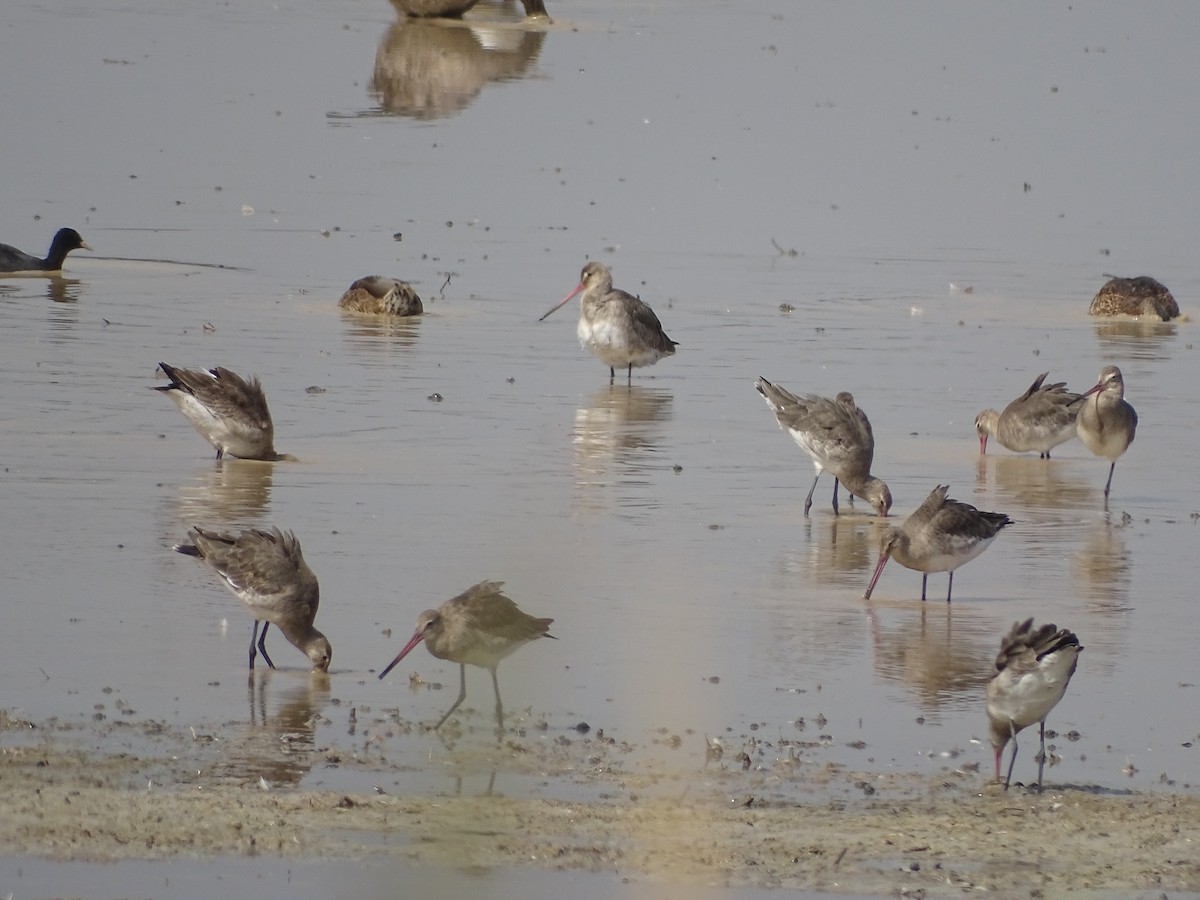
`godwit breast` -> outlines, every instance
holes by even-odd
[[[582,291],[581,314],[577,330],[580,343],[610,368],[610,384],[615,381],[615,367],[627,367],[627,380],[631,381],[632,368],[652,365],[665,356],[673,355],[678,344],[666,335],[655,312],[637,297],[613,288],[611,272],[607,266],[593,260],[583,267],[579,285],[538,320],[544,320]]]
[[[343,309],[354,312],[402,317],[422,315],[423,311],[422,301],[410,284],[394,279],[376,275],[360,278],[353,282],[339,300],[338,306]]]
[[[1032,618],[1016,624],[1002,640],[993,675],[987,689],[987,710],[991,743],[994,747],[996,780],[999,781],[1002,751],[1010,739],[1014,745],[1004,786],[1008,790],[1017,751],[1016,733],[1035,722],[1040,724],[1041,749],[1039,755],[1038,790],[1042,789],[1045,754],[1045,719],[1062,698],[1076,667],[1079,653],[1084,649],[1074,633],[1050,623],[1035,629]]]
[[[1041,458],[1050,459],[1050,450],[1075,436],[1080,395],[1066,390],[1065,383],[1042,385],[1049,373],[1041,373],[1027,391],[1015,399],[1000,413],[993,409],[985,409],[976,416],[975,425],[980,441],[980,455],[985,454],[988,437],[993,435],[1006,448],[1015,452],[1038,451]]]
[[[1177,302],[1165,286],[1153,278],[1146,276],[1127,278],[1109,276],[1110,280],[1103,285],[1091,302],[1089,314],[1095,316],[1114,316],[1119,315],[1150,316],[1166,321],[1179,316],[1180,312]]]
[[[313,626],[319,603],[319,581],[303,559],[300,545],[293,533],[274,528],[270,531],[251,529],[238,534],[214,532],[195,527],[188,532],[192,543],[174,546],[177,552],[201,559],[216,571],[253,616],[254,624],[249,653],[249,669],[253,671],[257,648],[270,668],[275,668],[264,645],[269,624],[275,624],[289,642],[307,655],[316,671],[327,672],[332,654],[330,642]],[[260,621],[263,625],[260,635],[258,628]]]
[[[1103,495],[1107,503],[1116,462],[1134,440],[1138,419],[1135,409],[1124,399],[1124,387],[1122,373],[1117,366],[1106,366],[1100,372],[1097,384],[1083,394],[1082,407],[1078,415],[1077,428],[1079,437],[1092,453],[1110,461],[1110,469]]]
[[[438,607],[421,613],[411,638],[400,652],[377,676],[382,680],[422,639],[433,657],[460,663],[460,692],[454,703],[434,726],[434,731],[440,727],[465,699],[465,665],[469,664],[490,670],[495,693],[497,724],[502,727],[503,713],[496,668],[500,661],[531,640],[544,637],[553,638],[548,630],[554,619],[533,617],[520,610],[516,604],[502,593],[503,582],[484,582],[475,585]]]
[[[273,425],[263,389],[257,377],[247,381],[229,369],[218,367],[208,370],[185,370],[160,362],[159,366],[170,380],[170,384],[153,387],[171,398],[195,429],[215,447],[218,461],[226,454],[239,458],[272,461],[296,461],[294,456],[276,453],[273,444]]]
[[[816,469],[816,475],[805,501],[804,516],[808,516],[816,486],[822,471],[829,470],[835,478],[832,506],[837,515],[839,481],[852,494],[869,502],[879,516],[887,516],[893,499],[886,483],[870,474],[874,447],[873,433],[866,415],[856,404],[850,392],[840,392],[834,400],[816,395],[796,395],[760,377],[754,385],[775,414],[780,425],[811,458]]]
[[[939,485],[930,494],[921,506],[910,515],[901,526],[889,528],[883,536],[880,555],[864,597],[869,598],[889,558],[893,558],[904,567],[923,572],[921,601],[926,599],[927,575],[932,572],[947,571],[949,575],[947,602],[951,601],[954,570],[978,556],[989,546],[1001,529],[1014,523],[1006,514],[981,511],[970,505],[948,498],[948,486]]]
[[[39,258],[6,244],[0,244],[0,273],[32,273],[61,271],[67,254],[73,250],[80,249],[90,250],[92,249],[73,228],[62,228],[54,236],[46,258]]]

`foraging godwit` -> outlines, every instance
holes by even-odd
[[[1109,316],[1124,315],[1153,317],[1166,321],[1179,316],[1180,311],[1176,300],[1165,286],[1149,276],[1126,278],[1107,276],[1111,279],[1103,285],[1091,302],[1089,314],[1095,316]]]
[[[834,400],[815,395],[796,395],[760,377],[754,385],[775,414],[780,425],[811,458],[816,469],[816,475],[805,501],[804,516],[808,516],[816,486],[822,471],[828,470],[835,476],[832,508],[838,513],[838,487],[839,481],[853,495],[863,498],[872,505],[877,515],[887,516],[893,499],[886,483],[870,474],[874,448],[873,432],[866,415],[856,404],[850,392],[840,392]]]
[[[374,275],[355,280],[338,301],[338,306],[348,311],[381,315],[402,316],[417,316],[423,313],[422,301],[410,284],[395,279]]]
[[[610,384],[614,381],[616,367],[627,367],[627,380],[631,382],[632,368],[652,365],[665,356],[674,354],[677,343],[667,336],[653,310],[638,298],[613,287],[610,268],[594,260],[583,267],[579,285],[538,320],[542,321],[582,291],[581,312],[577,332],[580,343],[610,368]]]
[[[976,416],[975,425],[980,441],[980,455],[985,454],[988,437],[993,435],[1006,448],[1015,452],[1038,451],[1041,458],[1050,459],[1050,450],[1075,436],[1080,395],[1066,390],[1065,383],[1042,385],[1049,373],[1041,373],[1028,390],[1010,403],[999,413],[993,409],[985,409]]]
[[[921,601],[926,599],[927,575],[932,572],[947,571],[949,575],[947,602],[951,601],[954,570],[978,556],[989,546],[1001,529],[1014,522],[1005,514],[980,511],[971,505],[947,498],[948,486],[939,484],[919,507],[901,525],[889,528],[883,535],[880,555],[864,597],[869,598],[889,558],[893,558],[904,567],[923,572]]]
[[[159,366],[170,380],[170,384],[153,387],[171,398],[188,420],[216,449],[216,457],[219,461],[226,453],[237,458],[272,461],[296,461],[294,456],[276,453],[273,444],[273,424],[261,384],[256,377],[248,381],[230,370],[219,366],[209,370],[185,370],[160,362]]]
[[[1077,419],[1077,435],[1093,454],[1110,460],[1110,468],[1103,495],[1107,504],[1116,461],[1134,440],[1138,419],[1136,412],[1124,398],[1124,386],[1122,373],[1118,367],[1109,365],[1101,370],[1097,384],[1082,395],[1083,403]]]
[[[489,669],[495,690],[497,724],[502,728],[503,714],[497,676],[498,663],[529,641],[543,637],[554,638],[548,631],[554,619],[533,617],[520,610],[514,602],[502,593],[503,582],[484,582],[475,585],[435,609],[425,610],[418,618],[414,632],[405,646],[378,676],[381,680],[423,639],[433,657],[460,663],[460,692],[454,703],[433,727],[436,731],[465,699],[465,664]]]
[[[1022,623],[1016,623],[1002,641],[993,676],[987,687],[987,711],[991,743],[994,747],[996,780],[999,781],[1003,747],[1011,740],[1013,748],[1004,788],[1008,789],[1017,751],[1016,734],[1036,722],[1040,724],[1041,749],[1039,755],[1038,791],[1042,790],[1045,757],[1045,719],[1062,698],[1076,668],[1079,653],[1084,649],[1074,633],[1050,623],[1034,630],[1031,617]]]
[[[75,229],[61,228],[54,236],[46,258],[39,258],[6,244],[0,244],[0,273],[26,273],[57,272],[61,270],[67,254],[76,249],[93,250]]]
[[[282,532],[277,526],[270,531],[250,529],[237,534],[213,532],[195,526],[188,533],[193,543],[176,545],[174,549],[182,554],[200,558],[215,570],[255,618],[249,654],[249,669],[253,671],[257,648],[270,668],[275,668],[265,648],[265,637],[270,624],[275,624],[289,642],[307,655],[316,671],[327,672],[332,656],[331,644],[313,625],[319,604],[319,581],[303,559],[300,544],[292,532]],[[260,635],[257,627],[261,620],[263,626]]]

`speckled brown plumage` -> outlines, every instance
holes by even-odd
[[[405,317],[421,315],[424,311],[422,301],[410,284],[400,280],[374,275],[361,278],[353,282],[339,300],[338,306],[345,310],[362,313]]]
[[[1111,316],[1122,315],[1154,317],[1166,321],[1179,316],[1180,312],[1177,302],[1168,289],[1158,281],[1148,276],[1128,278],[1110,276],[1110,280],[1100,289],[1091,302],[1089,314],[1096,316]]]

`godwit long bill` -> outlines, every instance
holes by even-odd
[[[1134,409],[1124,398],[1124,386],[1122,373],[1118,367],[1109,365],[1101,370],[1097,384],[1083,394],[1082,407],[1077,418],[1077,429],[1079,437],[1092,453],[1110,461],[1110,468],[1103,495],[1107,503],[1116,462],[1125,452],[1134,439],[1139,418]]]
[[[270,530],[249,529],[237,534],[214,532],[195,527],[188,532],[192,543],[176,545],[175,551],[200,559],[212,567],[253,616],[254,622],[249,653],[249,669],[253,671],[257,648],[270,668],[275,668],[265,648],[265,638],[270,624],[275,624],[289,642],[307,655],[315,671],[327,672],[333,653],[329,641],[313,625],[319,604],[318,579],[303,559],[300,545],[294,534],[275,527]]]
[[[980,441],[980,455],[985,454],[989,436],[994,436],[1004,447],[1015,452],[1038,451],[1041,458],[1050,459],[1050,450],[1075,436],[1080,395],[1066,390],[1065,383],[1043,384],[1049,373],[1041,373],[1028,390],[1008,404],[1002,412],[987,408],[976,416],[975,425]]]
[[[610,384],[614,381],[616,367],[627,367],[627,380],[631,382],[632,368],[652,365],[665,356],[673,355],[678,344],[666,335],[658,318],[652,309],[638,298],[621,290],[613,289],[611,272],[607,266],[593,260],[582,268],[579,286],[539,318],[541,322],[582,292],[580,317],[577,332],[580,343],[610,368]]]
[[[497,726],[503,728],[503,711],[497,676],[499,662],[528,642],[541,637],[554,638],[548,631],[554,619],[533,617],[521,611],[513,601],[502,593],[503,582],[484,582],[475,585],[435,609],[426,610],[419,615],[414,632],[405,646],[378,676],[381,680],[412,650],[423,640],[433,657],[460,664],[460,691],[456,700],[432,729],[437,730],[462,703],[466,695],[465,666],[469,664],[490,670],[495,693]]]
[[[273,445],[274,430],[264,391],[257,377],[248,381],[230,370],[219,366],[208,370],[186,370],[160,362],[159,366],[171,382],[151,388],[169,396],[194,428],[215,447],[218,461],[226,454],[239,458],[272,461],[296,461],[294,456],[277,453]]]
[[[926,600],[927,575],[932,572],[947,571],[949,575],[947,602],[951,602],[954,570],[978,556],[989,546],[1001,529],[1014,523],[1006,514],[980,511],[973,506],[948,498],[948,485],[938,485],[923,503],[899,526],[890,527],[883,536],[880,555],[863,599],[869,599],[888,559],[894,559],[904,567],[923,572],[921,600]]]
[[[1017,753],[1016,733],[1035,722],[1040,724],[1041,749],[1039,754],[1038,789],[1042,789],[1045,758],[1045,719],[1062,698],[1076,668],[1079,653],[1084,649],[1074,633],[1050,623],[1035,629],[1032,618],[1015,624],[1002,640],[993,675],[988,685],[986,704],[991,742],[994,749],[996,779],[999,781],[1002,751],[1010,739],[1014,745],[1004,785],[1007,791]]]
[[[893,499],[885,482],[870,474],[874,448],[873,432],[866,415],[856,404],[851,393],[841,392],[834,399],[813,395],[796,395],[760,376],[754,386],[775,414],[779,424],[811,458],[816,469],[816,475],[805,501],[804,516],[808,516],[817,483],[822,472],[828,469],[835,477],[832,505],[837,514],[839,481],[851,494],[867,500],[879,516],[887,516]]]

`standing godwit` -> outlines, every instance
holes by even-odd
[[[1103,285],[1091,302],[1089,314],[1095,316],[1108,316],[1125,315],[1153,317],[1166,321],[1179,316],[1180,310],[1174,297],[1164,285],[1149,276],[1127,278],[1108,276],[1110,280]]]
[[[374,275],[361,278],[353,282],[338,301],[339,308],[354,312],[402,317],[422,315],[423,311],[422,301],[410,284],[395,279]]]
[[[834,400],[816,395],[795,395],[759,376],[754,386],[775,414],[779,424],[811,458],[816,469],[816,475],[805,501],[804,514],[808,518],[814,492],[821,473],[827,469],[835,476],[832,508],[838,514],[838,489],[839,481],[851,494],[867,500],[879,516],[887,516],[893,499],[886,483],[870,474],[874,447],[873,433],[866,414],[857,406],[850,392],[840,392]]]
[[[607,266],[593,260],[583,267],[579,285],[538,320],[542,321],[582,291],[581,314],[577,329],[579,342],[610,368],[610,384],[614,382],[616,367],[627,367],[627,380],[631,382],[632,368],[652,365],[665,356],[673,355],[678,344],[666,335],[655,312],[637,297],[613,288],[611,272]]]
[[[1045,755],[1045,719],[1062,698],[1076,667],[1079,653],[1084,649],[1074,633],[1050,623],[1034,630],[1031,617],[1022,623],[1015,623],[1009,633],[1002,639],[1000,651],[995,662],[995,671],[987,688],[987,710],[991,743],[994,747],[996,780],[1000,780],[1000,768],[1003,748],[1012,739],[1013,749],[1004,786],[1008,790],[1017,751],[1016,733],[1036,722],[1040,724],[1041,749],[1039,755],[1038,791],[1042,789]]]
[[[1050,459],[1050,450],[1075,436],[1080,395],[1066,390],[1065,383],[1042,385],[1049,373],[1041,373],[1027,391],[1007,405],[1002,413],[990,408],[979,413],[974,423],[980,440],[980,454],[985,455],[988,436],[995,436],[1004,447],[1015,452],[1038,451],[1041,458]]]
[[[1101,370],[1097,384],[1082,395],[1083,403],[1077,419],[1077,429],[1079,437],[1092,453],[1110,461],[1110,469],[1103,495],[1107,504],[1116,461],[1134,440],[1138,419],[1136,412],[1130,404],[1124,400],[1124,386],[1122,374],[1118,367],[1109,365]]]
[[[152,387],[171,398],[188,420],[216,449],[216,457],[219,461],[226,453],[237,458],[273,461],[296,461],[294,456],[276,453],[273,444],[273,424],[263,389],[257,377],[247,381],[230,370],[219,366],[209,370],[185,370],[160,362],[159,366],[170,380],[169,384]]]
[[[926,599],[927,575],[932,572],[947,571],[949,575],[947,602],[951,601],[954,570],[978,556],[988,547],[1003,527],[1014,523],[1006,514],[981,511],[970,505],[948,498],[948,486],[939,484],[901,526],[889,528],[883,535],[880,555],[864,597],[869,598],[889,558],[893,558],[904,567],[923,572],[921,601]]]
[[[60,272],[67,254],[76,249],[92,249],[73,228],[61,228],[54,236],[46,258],[39,258],[6,244],[0,244],[0,273],[25,273]]]
[[[466,694],[465,665],[469,664],[490,670],[495,692],[497,724],[502,728],[503,714],[496,669],[500,661],[531,640],[543,637],[554,638],[548,631],[554,619],[533,617],[520,610],[516,604],[502,593],[503,582],[485,582],[475,585],[438,607],[421,612],[411,638],[400,652],[378,675],[381,680],[423,639],[433,657],[460,663],[460,692],[454,703],[433,727],[436,731],[461,704]]]
[[[270,668],[275,668],[265,648],[265,637],[270,624],[275,624],[289,642],[307,655],[316,671],[327,672],[332,656],[331,644],[313,625],[319,604],[319,581],[303,559],[300,544],[292,532],[282,532],[277,526],[270,531],[252,529],[236,534],[214,532],[195,527],[188,532],[193,543],[176,545],[176,552],[199,558],[213,568],[254,617],[254,623],[249,653],[249,669],[253,671],[257,648]],[[257,628],[261,620],[263,626],[260,634]]]

